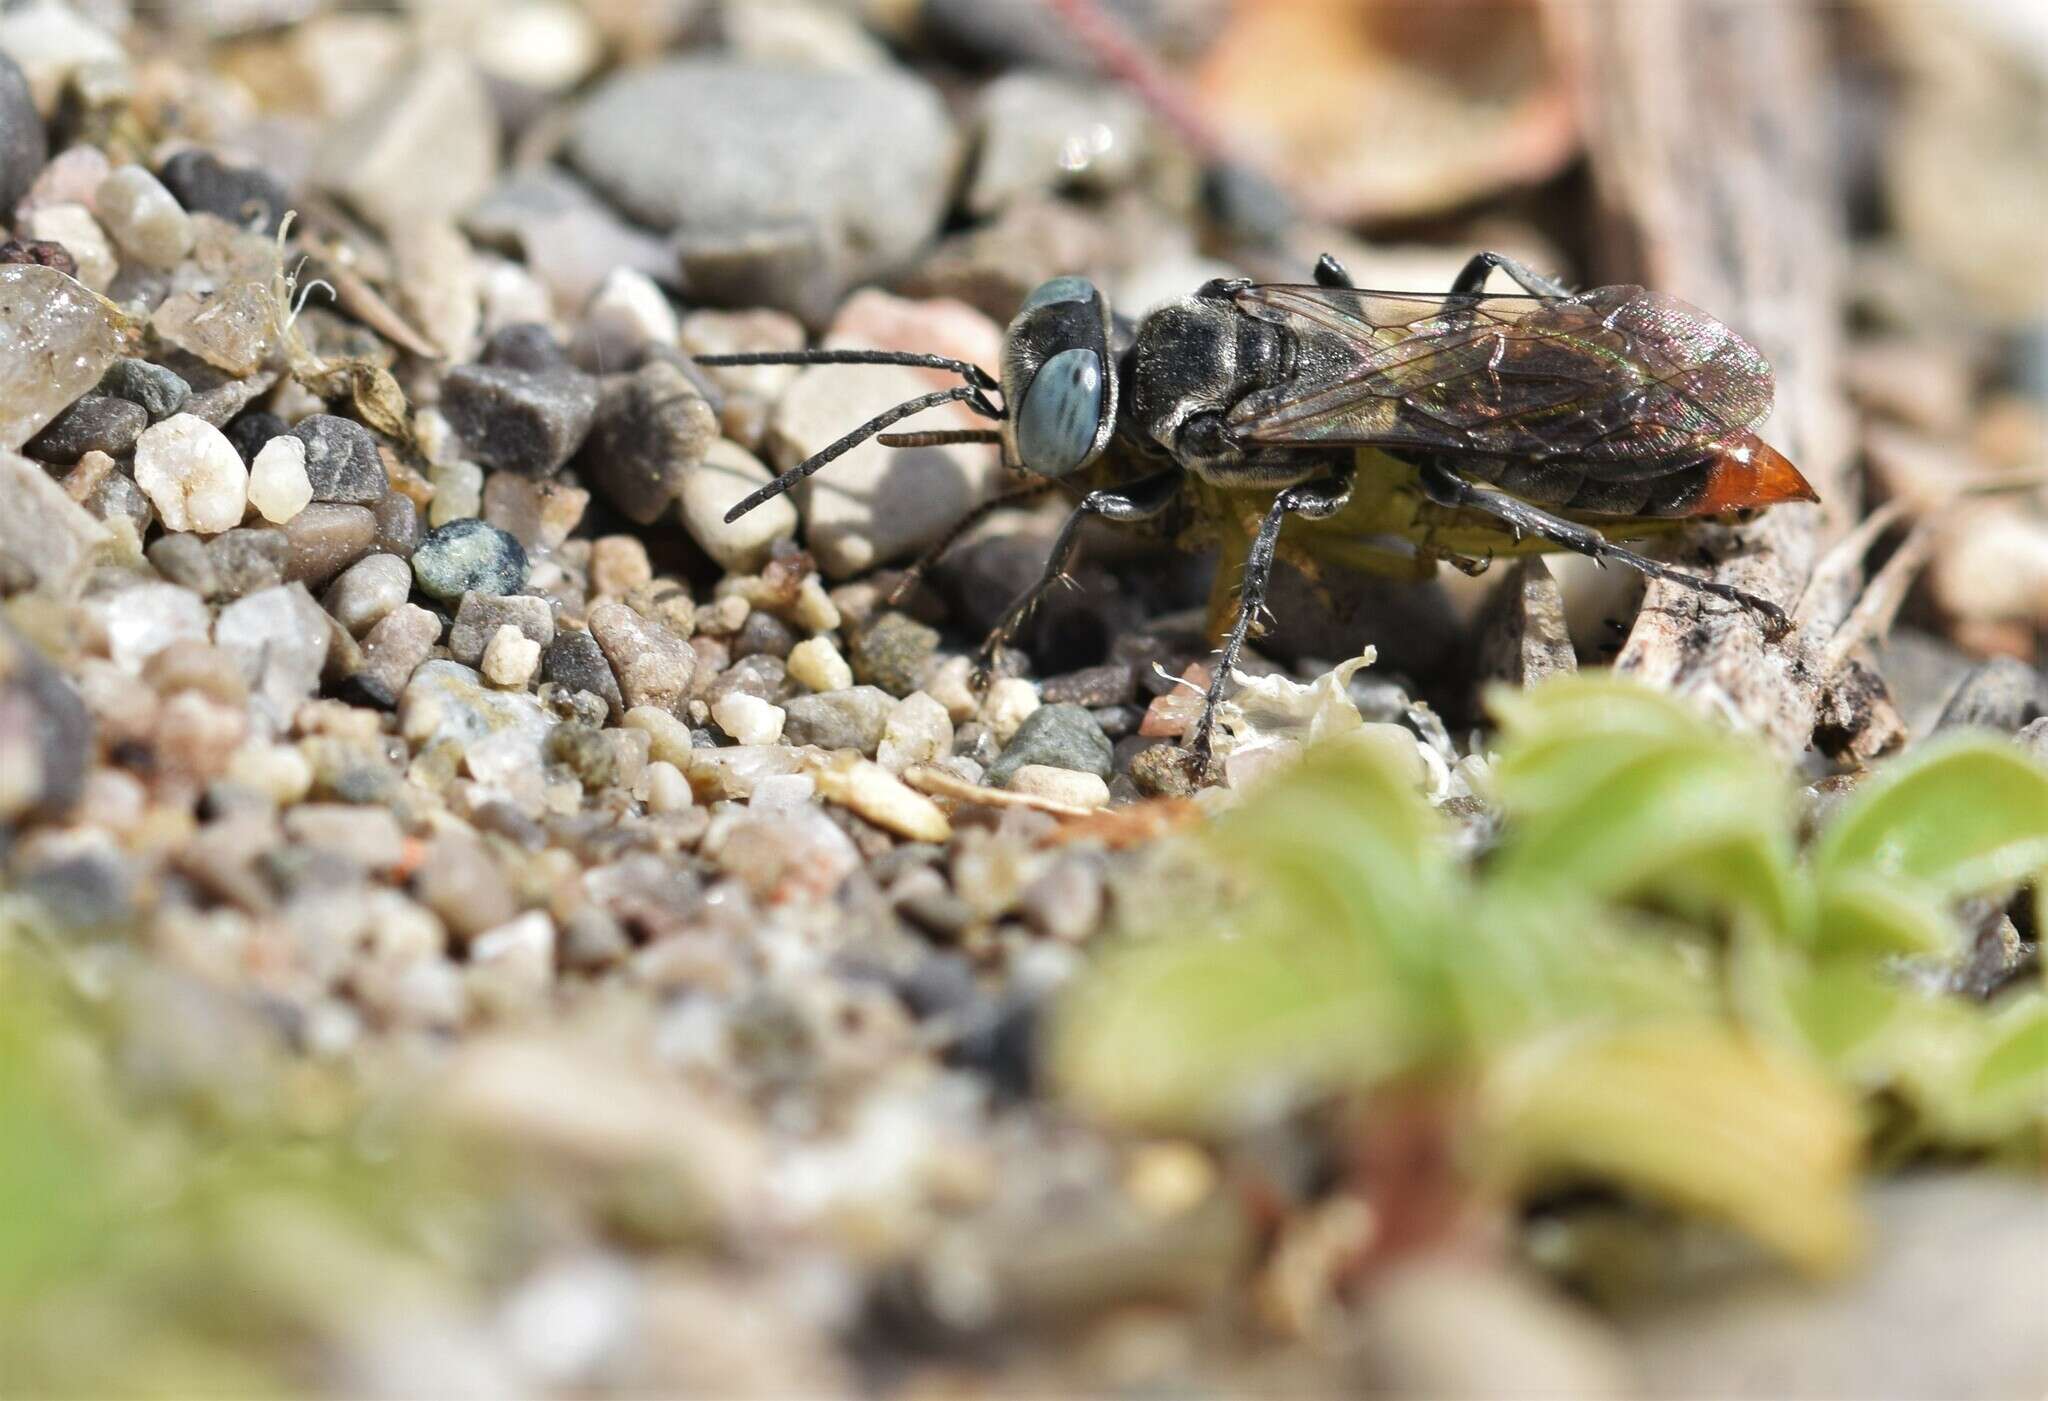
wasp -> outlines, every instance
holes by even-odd
[[[1072,563],[1084,521],[1152,522],[1177,505],[1214,515],[1235,499],[1258,501],[1234,611],[1190,749],[1207,760],[1217,704],[1264,602],[1283,530],[1291,520],[1397,568],[1447,561],[1477,571],[1493,553],[1570,550],[1748,608],[1775,639],[1790,625],[1775,603],[1616,544],[1687,521],[1819,498],[1792,463],[1756,435],[1774,405],[1774,377],[1766,357],[1729,327],[1680,299],[1630,284],[1574,292],[1502,254],[1482,251],[1468,261],[1446,294],[1361,290],[1332,255],[1322,256],[1308,285],[1217,279],[1129,324],[1089,279],[1065,275],[1038,286],[1006,327],[999,378],[968,362],[912,353],[830,350],[703,356],[704,365],[899,363],[949,371],[964,381],[881,413],[735,504],[728,522],[792,487],[871,435],[900,447],[966,442],[999,443],[1005,464],[1035,484],[986,502],[919,563],[920,570],[992,508],[1058,484],[1089,483],[1056,537],[1042,577],[1013,604],[978,654],[984,672]],[[989,428],[887,434],[902,418],[957,400],[993,422]],[[1498,295],[1483,289],[1497,268],[1522,290]]]

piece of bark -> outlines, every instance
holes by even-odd
[[[1576,673],[1577,659],[1567,628],[1561,591],[1549,567],[1539,558],[1530,557],[1515,562],[1487,597],[1474,630],[1478,652],[1474,673],[1483,681],[1503,680],[1525,688],[1554,675]]]
[[[1763,435],[1802,468],[1824,504],[1780,506],[1740,529],[1703,528],[1689,535],[1677,562],[1697,568],[1705,545],[1709,576],[1772,599],[1791,611],[1804,594],[1825,540],[1853,517],[1856,503],[1846,477],[1851,423],[1839,387],[1842,231],[1838,182],[1820,98],[1827,90],[1819,15],[1803,7],[1697,3],[1640,4],[1553,0],[1548,12],[1577,80],[1592,174],[1601,206],[1602,282],[1638,281],[1693,302],[1751,339],[1775,365],[1778,406]],[[1698,693],[1790,754],[1808,747],[1831,680],[1816,655],[1854,600],[1859,581],[1852,572],[1825,585],[1840,595],[1804,600],[1801,628],[1782,644],[1768,643],[1752,613],[1667,583],[1653,583],[1615,668],[1675,690]]]

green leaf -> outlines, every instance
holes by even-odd
[[[1973,733],[1936,740],[1880,770],[1850,798],[1822,835],[1813,852],[1813,866],[1826,880],[1857,869],[1871,869],[1919,882],[1937,895],[1955,897],[2011,886],[2048,866],[2048,771],[2009,742]]]
[[[1961,951],[1961,933],[1946,904],[1927,897],[1921,890],[1904,886],[1866,870],[1852,870],[1827,879],[1819,891],[1814,948],[1823,957],[1902,955],[1949,955]]]
[[[1988,1029],[1985,1049],[1976,1065],[1968,1087],[1974,1114],[1994,1123],[2010,1121],[2016,1129],[2031,1123],[2048,1123],[2048,997],[2034,992],[2002,1010]]]
[[[1811,1067],[1714,1022],[1691,1021],[1582,1032],[1531,1043],[1499,1063],[1482,1088],[1482,1118],[1488,1178],[1512,1192],[1589,1175],[1732,1224],[1811,1274],[1835,1273],[1855,1259],[1862,1234],[1852,1192],[1861,1135],[1853,1106]]]

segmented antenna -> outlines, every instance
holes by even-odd
[[[999,389],[998,382],[979,366],[959,359],[919,353],[848,349],[816,349],[784,352],[742,352],[692,356],[696,363],[709,366],[732,367],[771,365],[898,365],[947,371],[959,374],[971,384],[983,390]]]
[[[963,444],[998,444],[1002,441],[1000,431],[992,429],[955,429],[881,434],[877,440],[884,445],[894,448],[936,447]]]
[[[979,409],[980,389],[971,384],[928,394],[898,405],[876,416],[755,491],[728,511],[723,519],[731,524],[752,509],[781,494],[862,442],[902,419],[948,402],[967,401]],[[992,407],[982,410],[993,416],[1000,416]],[[707,357],[698,363],[719,363]]]

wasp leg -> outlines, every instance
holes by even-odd
[[[1326,252],[1321,254],[1315,266],[1313,276],[1317,286],[1329,289],[1356,289],[1356,284],[1341,261],[1333,254]]]
[[[1779,605],[1743,590],[1675,568],[1611,542],[1593,528],[1551,514],[1510,495],[1471,484],[1439,462],[1428,462],[1421,466],[1420,482],[1431,499],[1441,505],[1475,510],[1498,519],[1518,535],[1531,535],[1602,562],[1613,560],[1652,578],[1663,579],[1737,604],[1761,616],[1767,636],[1777,639],[1790,629],[1790,620]]]
[[[1072,511],[1058,533],[1040,579],[1025,591],[1009,608],[977,652],[974,665],[978,685],[985,682],[1005,648],[1015,639],[1045,594],[1063,579],[1078,546],[1080,528],[1090,515],[1121,523],[1131,523],[1157,516],[1169,506],[1187,478],[1185,471],[1175,467],[1140,479],[1124,486],[1090,492]]]
[[[1247,554],[1236,617],[1219,657],[1190,746],[1199,761],[1206,766],[1211,750],[1215,714],[1256,615],[1261,611],[1271,576],[1281,527],[1287,515],[1297,515],[1307,519],[1323,519],[1340,512],[1350,499],[1352,485],[1348,474],[1334,474],[1280,490],[1264,518]]]
[[[1042,478],[986,499],[971,510],[950,528],[906,570],[887,598],[892,606],[901,602],[922,578],[926,576],[963,537],[994,512],[1040,497],[1060,484],[1056,478]]]
[[[1454,298],[1475,296],[1482,291],[1492,271],[1498,267],[1527,292],[1542,297],[1570,297],[1571,290],[1556,280],[1535,272],[1511,257],[1497,252],[1483,251],[1471,257],[1454,280],[1449,295]]]

